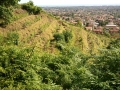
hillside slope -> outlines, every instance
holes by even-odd
[[[73,36],[69,43],[64,44],[67,48],[67,46],[72,46],[76,47],[80,50],[86,53],[96,53],[100,47],[101,48],[102,48],[107,46],[110,40],[106,37],[102,35],[97,35],[91,32],[86,31],[81,27],[79,27],[71,25],[64,21],[59,20],[55,18],[53,18],[55,17],[44,12],[38,15],[29,15],[25,13],[27,12],[20,12],[20,13],[16,15],[21,17],[4,28],[0,28],[0,30],[1,36],[6,37],[7,37],[7,33],[11,33],[14,32],[19,34],[19,41],[18,39],[19,44],[17,45],[22,46],[31,46],[31,45],[35,46],[36,49],[39,50],[50,52],[56,52],[59,50],[56,47],[56,42],[51,43],[51,39],[52,40],[55,38],[53,37],[55,33],[62,33],[64,31],[71,31]],[[63,43],[59,42],[60,43],[62,44]],[[22,15],[24,16],[21,16]]]

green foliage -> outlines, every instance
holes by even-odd
[[[104,35],[110,38],[111,34],[110,36],[109,30],[108,32],[105,28],[104,30]]]
[[[63,31],[63,33],[55,33],[53,36],[55,41],[65,41],[67,43],[71,40],[73,36],[71,31],[65,30],[67,31]]]
[[[115,40],[111,41],[107,48],[108,49],[104,49],[100,50],[100,55],[91,57],[94,59],[93,64],[90,64],[90,68],[91,66],[90,70],[92,73],[93,74],[98,77],[96,78],[97,84],[94,85],[98,88],[100,89],[98,90],[119,90],[120,88],[120,75],[119,77],[120,69],[120,49],[119,45],[120,43],[120,39]]]
[[[2,19],[2,22],[0,22],[1,25],[3,25],[7,24],[11,22],[13,14],[12,16],[12,10],[9,8],[5,8],[7,7],[0,6],[0,19]]]
[[[69,43],[67,42],[71,41],[69,40],[72,39],[73,35],[72,37],[72,32],[67,30],[62,32],[64,33],[63,34],[65,38],[65,42]]]
[[[56,46],[56,48],[60,50],[60,51],[63,50],[64,50],[65,46],[64,47],[64,43],[57,43]]]
[[[64,35],[61,33],[56,33],[53,35],[54,39],[54,40],[59,41],[64,41]]]
[[[80,20],[78,20],[76,25],[80,27],[82,27],[82,24]]]
[[[79,49],[75,47],[70,45],[67,42],[72,39],[72,32],[70,31],[65,31],[62,33],[58,33],[54,35],[55,40],[57,41],[56,44],[59,48],[60,49],[60,53],[56,54],[55,52],[54,54],[37,51],[35,46],[27,47],[21,47],[12,42],[19,39],[19,35],[15,32],[12,32],[8,33],[6,38],[0,36],[1,42],[0,40],[1,45],[6,42],[10,42],[10,44],[6,44],[2,46],[0,46],[0,90],[119,90],[120,88],[120,51],[119,44],[120,40],[119,39],[111,42],[109,46],[107,47],[110,49],[104,49],[98,54],[91,56],[86,55],[79,51]],[[67,39],[64,38],[66,37]],[[80,40],[81,42],[81,37]]]
[[[4,43],[4,38],[1,34],[0,36],[0,45],[3,45]]]
[[[55,38],[51,41],[56,41],[56,48],[60,50],[61,51],[65,49],[67,43],[69,43],[73,36],[71,31],[66,30],[66,31],[61,32],[63,33],[56,33],[52,36]]]
[[[17,3],[21,0],[6,0],[2,1],[2,0],[0,2],[0,6],[5,6],[6,7],[13,6],[17,4],[19,4]]]
[[[95,86],[96,81],[95,80],[95,76],[88,70],[86,69],[88,68],[82,67],[81,68],[77,68],[74,72],[74,79],[72,88],[79,90],[85,90],[83,89],[87,90],[85,89],[95,90],[98,88],[95,89],[95,88],[94,84]],[[93,88],[94,88],[94,89],[93,89]]]
[[[62,87],[59,86],[54,84],[55,83],[46,83],[48,84],[42,83],[45,76],[45,70],[42,76],[40,73],[42,73],[42,68],[44,71],[44,65],[42,66],[43,63],[39,60],[41,58],[37,55],[34,55],[33,53],[33,49],[35,48],[26,48],[22,49],[14,46],[15,47],[7,47],[9,48],[2,46],[4,47],[0,47],[0,82],[0,89],[3,90],[21,90],[22,87],[22,90],[39,90],[43,89],[44,90],[48,89],[49,90],[62,90]],[[48,74],[48,71],[47,72]]]
[[[22,9],[26,9],[24,10],[28,11],[29,14],[35,14],[35,15],[40,13],[42,10],[40,7],[34,6],[34,3],[31,1],[29,1],[29,2],[22,5]]]
[[[7,0],[3,0],[5,1],[1,0],[0,3],[0,19],[4,20],[1,22],[0,23],[1,25],[5,25],[10,23],[12,19],[13,15],[12,14],[11,6],[14,6],[19,3],[17,2],[21,0],[11,0],[13,1]]]
[[[9,32],[11,33],[7,33],[7,37],[5,38],[5,42],[10,45],[10,44],[17,45],[18,45],[19,38],[19,34],[15,32]]]
[[[103,89],[112,90],[116,90],[120,89],[120,75],[119,77],[120,69],[120,50],[118,49],[113,49],[109,50],[105,49],[107,50],[102,50],[101,53],[101,55],[93,58],[95,59],[93,66],[92,64],[91,66],[91,70],[93,74],[97,76],[98,80],[97,78],[99,90],[105,90]]]
[[[49,53],[41,52],[35,49],[38,47],[20,47],[19,44],[19,34],[16,32],[12,32],[12,31],[5,36],[0,35],[0,90],[119,90],[120,88],[120,39],[111,42],[107,49],[101,50],[97,56],[93,55],[94,56],[88,56],[79,51],[79,49],[71,45],[70,40],[72,40],[73,36],[72,31],[68,30],[66,30],[61,33],[56,33],[53,35],[56,46],[60,51],[60,53],[55,53],[53,54]],[[4,23],[8,23],[11,21],[12,13],[11,9],[7,8],[11,5],[15,5],[19,1],[15,0],[11,1],[5,0],[4,2],[0,1],[0,18],[1,18],[6,22]],[[32,1],[31,1],[27,3],[22,5],[22,9],[23,8],[29,12],[29,14],[39,14],[41,10],[42,9],[34,5]],[[31,22],[25,22],[22,27],[25,27],[31,24]],[[44,30],[46,27],[46,25],[49,26],[49,23],[48,23],[44,25],[39,29]],[[78,36],[78,40],[81,44],[83,40],[80,36],[80,39]],[[35,21],[37,21],[41,19],[38,17],[36,17]],[[78,25],[81,26],[81,24],[78,20]],[[64,27],[67,24],[63,23],[62,23]],[[5,35],[4,32],[3,35]],[[11,3],[13,4],[8,4]],[[4,6],[7,5],[6,7]]]
[[[73,50],[72,52],[68,51],[70,49],[66,49],[65,52],[59,55],[57,55],[45,54],[41,56],[34,52],[34,48],[26,48],[22,49],[15,46],[13,47],[3,47],[5,46],[1,47],[0,48],[0,87],[2,90],[7,89],[9,90],[10,88],[14,90],[15,89],[16,89],[20,90],[22,86],[23,88],[23,90],[25,89],[31,90],[35,89],[39,90],[43,89],[44,90],[48,89],[49,90],[62,90],[62,88],[65,89],[70,89],[74,87],[75,90],[76,88],[72,85],[76,85],[72,82],[75,82],[74,73],[74,71],[75,73],[77,68],[79,69],[83,66],[82,65],[80,66],[80,64],[81,60],[77,60],[77,58],[80,58],[80,56],[76,56],[77,52]],[[80,67],[77,67],[76,67],[78,64],[78,62]],[[75,57],[76,59],[73,58]],[[77,81],[80,82],[82,81]]]
[[[120,49],[120,38],[117,39],[112,41],[111,41],[107,48],[110,49],[115,48]]]
[[[99,23],[99,26],[104,26],[109,22],[107,21],[97,20],[95,21]]]
[[[0,46],[9,45],[18,45],[19,43],[19,34],[16,32],[8,32],[7,35],[2,34],[4,35],[0,35]]]

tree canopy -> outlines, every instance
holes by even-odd
[[[24,9],[30,14],[35,14],[35,15],[40,13],[42,9],[40,7],[33,5],[35,4],[31,1],[28,2],[24,4],[22,4],[22,9]]]
[[[8,7],[11,6],[15,6],[13,5],[19,4],[17,3],[21,0],[1,0],[0,2],[0,6]]]
[[[0,3],[0,19],[2,19],[2,23],[1,21],[0,24],[6,24],[10,23],[13,15],[12,14],[12,8],[11,7],[16,5],[16,3],[17,5],[20,0],[1,0]]]

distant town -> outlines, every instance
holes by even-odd
[[[103,34],[105,32],[109,32],[111,34],[116,33],[120,33],[120,6],[78,6],[74,7],[44,7],[43,9],[49,13],[52,14],[57,17],[61,19],[62,20],[64,20],[76,25],[81,23],[82,26],[87,30],[89,30],[99,34]]]

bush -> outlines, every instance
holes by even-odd
[[[53,35],[54,39],[54,40],[59,41],[64,41],[64,35],[61,33],[57,33]]]
[[[15,32],[10,32],[9,34],[8,32],[6,39],[5,37],[5,41],[7,44],[11,44],[18,45],[19,34]]]
[[[73,36],[71,31],[65,30],[67,31],[63,31],[63,33],[57,33],[53,35],[54,39],[54,40],[59,41],[65,41],[67,44],[70,40],[70,38],[71,40]]]
[[[19,0],[0,0],[0,19],[4,20],[1,22],[0,23],[1,27],[2,26],[10,23],[12,18],[13,18],[12,11],[12,6],[14,6],[18,4],[18,1],[21,1]]]
[[[57,84],[50,82],[52,83],[45,83],[44,84],[43,79],[48,80],[52,80],[51,78],[54,73],[54,71],[53,71],[46,67],[47,69],[44,68],[44,62],[41,62],[39,55],[37,53],[36,55],[31,52],[33,52],[33,48],[26,48],[22,49],[17,47],[17,46],[6,47],[4,46],[0,46],[0,90],[62,90],[62,87],[59,85],[55,85]],[[45,58],[49,60],[51,58]],[[45,77],[48,76],[50,77]],[[45,59],[44,57],[43,59]],[[53,73],[51,73],[52,71]],[[47,64],[46,65],[47,67]]]
[[[115,48],[120,49],[120,38],[117,39],[112,41],[111,41],[107,48],[110,49]]]
[[[91,72],[98,77],[97,78],[98,85],[97,85],[99,89],[97,90],[119,90],[120,88],[120,74],[119,76],[120,70],[120,50],[118,49],[104,49],[106,50],[101,50],[101,55],[94,57],[94,59],[95,59],[93,63],[95,63],[91,65]]]
[[[40,7],[34,6],[33,2],[31,1],[29,1],[29,2],[22,5],[22,9],[26,9],[24,10],[28,11],[29,14],[35,14],[35,15],[40,13],[42,9]]]
[[[66,47],[62,44],[64,43],[57,43],[56,46],[57,49],[62,50]]]
[[[12,19],[13,15],[12,14],[12,10],[8,8],[1,6],[0,7],[0,19],[4,20],[1,22],[0,23],[1,25],[5,25],[10,23]]]
[[[71,40],[73,36],[71,31],[65,30],[67,31],[63,31],[64,39],[65,37],[65,41],[67,44],[70,40],[70,38]]]

